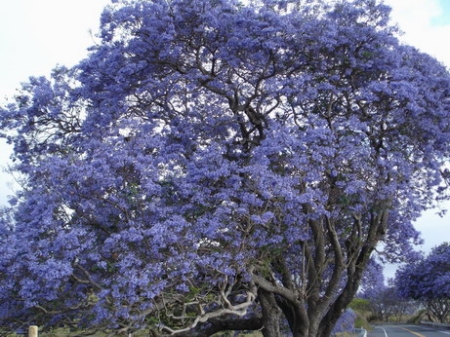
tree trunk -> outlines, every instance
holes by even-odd
[[[293,337],[303,337],[308,335],[309,322],[302,319],[299,310],[296,305],[290,302],[283,298],[280,297],[276,299],[278,305],[281,309],[288,323],[291,332]]]
[[[264,324],[262,331],[264,337],[281,337],[280,322],[281,311],[277,304],[274,294],[261,289],[258,290],[258,295],[261,305]]]

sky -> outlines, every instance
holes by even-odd
[[[73,66],[87,55],[87,48],[95,43],[95,32],[98,31],[100,15],[104,7],[109,4],[109,0],[0,0],[0,104],[5,102],[5,97],[13,96],[17,88],[31,76],[48,75],[53,68],[57,65]],[[0,139],[0,205],[5,205],[7,201],[7,196],[12,194],[14,178],[3,173],[8,161],[11,149],[6,145],[4,141]]]
[[[72,66],[87,55],[87,48],[95,43],[95,33],[98,29],[100,15],[102,10],[110,1],[104,0],[0,0],[0,103],[7,97],[11,97],[17,88],[30,76],[48,75],[56,64]],[[406,43],[412,45],[433,56],[450,68],[450,44],[447,39],[450,34],[450,0],[385,0],[386,4],[392,7],[392,21],[397,23],[404,33],[401,39]],[[422,233],[425,243],[420,249],[425,251],[445,241],[450,241],[450,214],[442,218],[436,215],[434,211],[429,211],[420,218],[416,226]],[[13,193],[13,179],[8,175],[0,173],[0,205],[6,204],[7,196]],[[10,149],[4,142],[0,142],[0,166],[7,167]],[[389,266],[386,270],[387,277],[392,277],[396,267]]]
[[[448,42],[448,36],[450,36],[450,0],[385,0],[386,4],[392,7],[392,11],[391,15],[393,22],[397,23],[403,33],[401,38],[403,42],[412,45],[436,58],[450,69],[450,45]],[[414,226],[422,233],[424,244],[417,248],[427,253],[432,248],[446,241],[450,241],[450,203],[442,205],[442,209],[449,209],[447,216],[440,217],[435,213],[439,210],[430,210],[424,213]],[[394,277],[397,266],[393,265],[389,265],[385,267],[385,277],[390,278]]]

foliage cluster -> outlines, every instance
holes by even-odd
[[[20,175],[23,188],[0,218],[0,323],[13,325],[31,321],[48,326],[94,327],[124,334],[145,328],[154,335],[209,336],[222,331],[262,331],[265,337],[279,336],[285,323],[293,337],[328,337],[358,289],[380,243],[385,243],[382,255],[397,261],[412,255],[412,244],[420,240],[412,222],[439,197],[443,197],[447,172],[442,170],[450,151],[450,76],[446,69],[433,58],[398,42],[396,29],[389,23],[389,8],[376,0],[330,1],[257,0],[243,3],[231,0],[114,0],[101,17],[100,43],[91,48],[89,57],[71,69],[57,67],[50,77],[31,77],[13,103],[0,109],[0,134],[14,146],[14,170]]]
[[[396,274],[396,285],[399,295],[405,298],[419,301],[429,312],[436,317],[439,322],[444,323],[450,312],[450,243],[446,242],[436,247],[425,257],[413,263],[407,264],[401,267]]]

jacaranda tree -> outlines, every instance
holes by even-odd
[[[371,311],[372,315],[369,317],[369,321],[388,322],[391,317],[395,317],[399,323],[404,315],[411,315],[415,313],[419,307],[419,303],[411,299],[400,296],[396,287],[392,284],[374,289],[370,291],[366,291],[359,295],[363,299],[367,299],[367,309]]]
[[[431,314],[435,316],[442,324],[450,313],[450,243],[443,243],[433,249],[427,257],[415,263],[408,264],[403,266],[397,271],[395,280],[396,286],[400,295],[405,298],[413,299],[421,302]]]
[[[8,282],[2,285],[2,298],[25,309],[20,312],[48,324],[71,324],[108,329],[114,334],[146,328],[156,335],[207,336],[220,331],[261,329],[266,337],[278,336],[285,321],[293,336],[328,336],[358,289],[364,271],[373,253],[384,244],[391,259],[408,252],[419,235],[411,224],[444,188],[443,164],[449,156],[450,124],[450,76],[446,69],[433,58],[398,42],[396,29],[389,24],[389,8],[375,0],[324,1],[261,0],[246,2],[227,0],[115,0],[102,14],[100,39],[87,58],[71,69],[57,68],[50,78],[31,78],[13,103],[1,111],[1,129],[15,149],[13,158],[23,188],[12,201],[13,221],[1,234],[6,243],[0,267]]]
[[[354,310],[363,311],[370,311],[371,315],[367,318],[369,322],[375,321],[378,322],[388,321],[390,317],[396,315],[398,322],[406,312],[414,313],[416,306],[413,302],[398,295],[392,279],[388,279],[387,286],[383,273],[383,266],[376,261],[372,260],[366,267],[358,293],[349,306]],[[405,257],[417,258],[416,254],[410,254]]]

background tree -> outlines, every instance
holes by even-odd
[[[362,282],[360,292],[358,293],[358,297],[365,300],[366,307],[365,309],[371,311],[371,316],[368,317],[369,321],[387,321],[392,314],[392,305],[396,298],[391,298],[391,289],[386,286],[383,271],[383,266],[373,260],[367,267]],[[355,300],[352,301],[352,305],[353,303]]]
[[[352,310],[362,313],[369,311],[370,309],[369,304],[370,306],[369,300],[362,298],[358,296],[353,299],[349,306]]]
[[[433,249],[427,257],[415,263],[403,266],[397,271],[395,282],[400,295],[405,298],[409,298],[420,301],[441,323],[445,322],[446,318],[450,312],[450,243],[443,243]]]
[[[334,334],[353,331],[355,327],[355,320],[357,316],[353,310],[351,309],[346,309],[346,310],[341,316],[333,329],[333,334]]]
[[[405,314],[413,314],[416,310],[418,306],[415,301],[401,297],[394,285],[389,285],[387,286],[383,285],[383,286],[370,292],[365,292],[360,295],[368,300],[368,307],[372,314],[370,320],[383,321],[387,322],[393,316],[399,323]]]
[[[72,69],[57,68],[50,78],[31,78],[13,104],[2,109],[0,124],[4,136],[14,145],[13,159],[23,179],[23,189],[12,202],[13,220],[8,221],[10,244],[8,252],[1,252],[1,266],[10,283],[1,296],[28,310],[38,310],[50,318],[49,325],[62,322],[111,330],[113,335],[142,328],[151,329],[155,335],[208,336],[219,331],[261,329],[266,337],[278,336],[286,319],[293,336],[328,336],[357,291],[370,258],[382,241],[388,248],[382,253],[392,258],[405,255],[419,236],[411,223],[432,204],[444,181],[441,170],[449,151],[450,78],[446,69],[432,58],[398,42],[395,29],[389,25],[389,8],[373,0],[336,1],[329,5],[320,1],[259,1],[248,4],[225,0],[122,1],[116,1],[102,13],[100,43],[92,48],[88,58]]]

